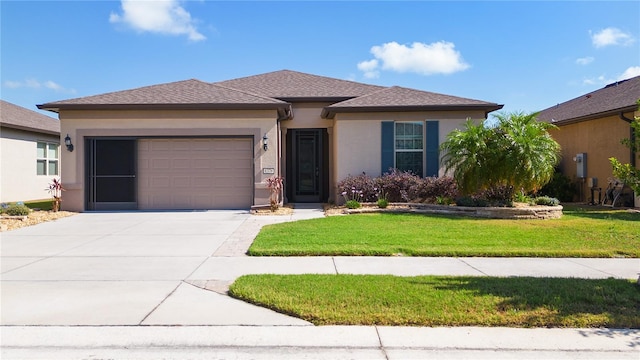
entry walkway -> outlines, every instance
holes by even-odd
[[[636,279],[640,270],[640,259],[450,258],[374,257],[249,257],[244,254],[262,225],[324,216],[320,205],[297,206],[291,216],[255,216],[239,211],[199,212],[86,213],[53,222],[0,234],[2,260],[0,357],[4,359],[79,359],[90,358],[183,359],[225,358],[242,359],[324,359],[523,358],[637,359],[640,346],[640,329],[529,329],[465,327],[443,328],[357,326],[319,326],[230,298],[225,293],[228,285],[240,275],[260,273],[298,274],[303,273],[354,274],[508,276],[554,276],[588,278],[617,278]]]

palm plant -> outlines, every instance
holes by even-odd
[[[444,154],[442,161],[447,172],[451,172],[461,191],[465,194],[475,193],[483,190],[501,187],[509,187],[526,192],[535,191],[552,179],[554,167],[559,161],[560,147],[551,137],[548,132],[554,125],[536,121],[536,113],[528,114],[516,112],[514,113],[500,113],[495,116],[498,122],[496,127],[487,127],[484,123],[476,124],[470,120],[465,123],[464,130],[453,130],[440,147]]]

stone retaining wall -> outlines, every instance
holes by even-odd
[[[428,204],[400,203],[395,203],[384,209],[379,208],[374,204],[364,204],[362,208],[356,209],[345,209],[344,213],[349,214],[381,212],[443,214],[454,215],[462,215],[474,217],[500,219],[554,219],[561,218],[563,207],[559,205],[557,206],[541,206],[509,207],[470,207]]]

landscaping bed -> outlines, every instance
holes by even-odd
[[[56,212],[40,210],[36,210],[25,216],[7,216],[3,215],[0,218],[0,231],[9,231],[46,222],[55,220],[76,214],[75,212],[61,211]]]

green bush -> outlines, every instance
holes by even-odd
[[[556,198],[563,202],[569,202],[573,201],[574,197],[578,193],[577,189],[576,184],[572,183],[571,179],[560,172],[557,169],[549,183],[548,183],[540,189],[539,193],[547,196]]]
[[[352,209],[356,209],[361,207],[361,203],[356,200],[348,200],[345,205],[347,208]]]
[[[23,204],[11,204],[6,208],[5,213],[10,216],[25,216],[29,214],[31,210],[26,206]]]
[[[556,206],[560,204],[560,201],[556,198],[545,196],[539,196],[541,197],[536,197],[533,202],[537,205],[552,206]]]
[[[389,202],[388,201],[388,200],[384,198],[381,198],[377,200],[377,206],[380,208],[384,208],[388,207]]]

